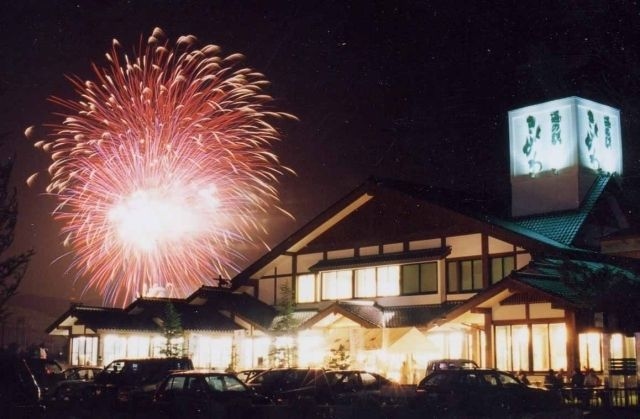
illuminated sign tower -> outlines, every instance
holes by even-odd
[[[577,209],[598,173],[622,174],[622,158],[620,120],[620,113],[617,109],[577,97],[570,97],[514,110],[508,112],[512,195],[512,213],[513,217]]]

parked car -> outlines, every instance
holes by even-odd
[[[50,389],[45,398],[46,404],[50,410],[65,410],[71,405],[75,405],[84,404],[88,398],[92,397],[91,386],[95,378],[103,369],[99,367],[79,366],[66,368],[63,372],[64,379],[59,381]]]
[[[68,368],[63,371],[63,380],[80,380],[93,381],[96,375],[100,373],[103,369],[103,368],[92,366],[73,366]]]
[[[64,379],[63,368],[57,361],[51,359],[31,358],[24,358],[27,364],[32,372],[44,395],[48,394],[51,389],[53,389],[58,382]]]
[[[433,360],[428,362],[425,376],[436,370],[449,369],[478,369],[479,365],[475,361],[467,359],[439,359]]]
[[[259,393],[268,397],[277,403],[289,403],[303,399],[308,400],[312,400],[323,403],[331,401],[330,389],[325,370],[321,368],[277,368],[264,371],[248,381],[247,385]]]
[[[237,378],[234,374],[199,370],[193,370],[172,373],[163,380],[154,394],[152,412],[154,417],[208,417],[232,417],[240,419],[251,417],[254,413],[254,405],[262,405],[271,403],[270,399],[257,393]]]
[[[120,407],[134,407],[139,404],[150,403],[157,387],[168,374],[174,371],[189,370],[193,369],[192,361],[188,358],[170,358],[125,359],[120,359],[112,361],[95,377],[93,385],[95,395],[108,403],[114,403]]]
[[[34,375],[25,360],[21,357],[10,355],[1,355],[0,360],[0,403],[2,411],[0,416],[10,418],[39,418],[44,417],[45,411],[45,407],[42,401],[42,391]]]
[[[242,381],[246,383],[247,382],[254,377],[263,372],[267,370],[265,369],[248,369],[250,370],[245,370],[237,372],[235,375]]]
[[[373,401],[381,403],[398,403],[405,402],[408,397],[412,396],[413,389],[409,392],[409,387],[404,387],[398,383],[388,379],[380,374],[361,370],[337,370],[335,371],[327,371],[323,380],[329,383],[330,388],[331,402],[339,404],[351,404],[361,402]]]
[[[414,402],[420,405],[427,406],[435,412],[439,412],[443,415],[481,416],[518,417],[524,412],[532,412],[558,408],[562,405],[558,394],[541,388],[535,388],[524,385],[514,376],[506,372],[490,369],[442,369],[434,371],[422,380],[417,386]]]

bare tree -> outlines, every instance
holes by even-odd
[[[16,188],[10,187],[10,177],[14,162],[13,158],[10,158],[0,163],[0,321],[4,321],[8,315],[6,304],[17,292],[17,290],[26,271],[30,259],[34,252],[33,250],[10,256],[5,258],[5,252],[11,247],[14,237],[14,232],[17,221],[18,209]]]

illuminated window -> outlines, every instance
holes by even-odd
[[[112,361],[119,358],[126,358],[127,354],[127,341],[126,337],[122,336],[114,335],[105,335],[103,339],[103,365],[107,365]]]
[[[98,365],[97,359],[98,337],[79,336],[71,339],[71,365],[88,366],[93,366]]]
[[[156,358],[163,357],[166,350],[166,337],[157,335],[151,339],[151,356]]]
[[[545,371],[551,368],[555,370],[563,369],[567,370],[566,348],[567,340],[566,331],[566,327],[564,323],[553,323],[551,324],[536,324],[532,325],[532,340],[533,362],[533,369],[537,371]]]
[[[314,302],[316,301],[315,294],[315,274],[306,274],[297,276],[296,291],[296,301],[299,303]]]
[[[327,300],[343,299],[352,298],[353,293],[352,290],[352,270],[343,270],[339,271],[322,272],[322,299]]]
[[[527,325],[510,325],[508,326],[496,326],[495,331],[496,349],[495,347],[496,357],[496,367],[499,369],[513,371],[530,369],[529,362],[529,331]]]
[[[490,259],[491,267],[491,283],[494,284],[502,279],[514,270],[515,266],[515,256],[506,256],[504,257],[495,257]]]
[[[386,266],[377,268],[377,296],[396,296],[400,294],[400,273],[399,266]]]
[[[192,335],[189,341],[189,347],[192,354],[192,362],[196,368],[214,368],[224,370],[231,365],[232,357],[232,338],[228,336],[224,336],[214,337],[198,335]]]
[[[127,342],[127,357],[132,358],[144,358],[149,357],[150,353],[150,338],[147,336],[140,336],[134,335],[128,337]]]
[[[402,267],[402,294],[405,295],[432,293],[436,293],[438,290],[438,276],[437,263],[431,262],[432,263],[427,263],[404,265]]]
[[[357,298],[372,297],[376,296],[377,289],[376,282],[376,268],[368,268],[366,269],[359,269],[355,271],[355,295]]]
[[[550,368],[557,370],[567,368],[566,347],[567,340],[565,323],[553,323],[551,324],[532,324],[529,332],[529,325],[508,325],[495,327],[495,343],[496,365],[497,369],[515,371],[519,370],[532,371],[546,371]],[[533,358],[528,357],[531,352]]]
[[[636,358],[635,342],[635,338],[632,336],[626,336],[622,334],[616,333],[618,334],[612,334],[610,340],[610,358]]]
[[[448,292],[453,293],[477,291],[483,289],[482,270],[482,261],[479,259],[475,259],[471,260],[467,260],[449,261],[447,264],[447,280]]]
[[[580,363],[583,368],[592,368],[597,371],[601,371],[602,369],[601,345],[602,341],[602,335],[599,333],[583,333],[579,335],[579,351]]]

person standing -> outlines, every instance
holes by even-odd
[[[584,382],[584,386],[587,387],[595,387],[600,386],[601,382],[599,377],[594,373],[596,372],[592,369],[594,368],[589,368],[586,375],[585,374]]]
[[[47,359],[48,357],[48,352],[45,346],[44,342],[42,342],[39,346],[39,358],[42,359]]]
[[[549,369],[547,375],[545,375],[544,380],[544,386],[548,389],[553,389],[555,390],[560,388],[561,387],[561,383],[558,379],[557,375],[553,369]]]
[[[523,370],[520,370],[518,374],[518,378],[523,384],[527,385],[531,384],[530,383],[526,374]]]
[[[572,394],[574,399],[581,401],[584,405],[588,404],[588,399],[586,390],[584,388],[584,383],[585,377],[579,367],[576,367],[571,377],[571,388]]]

